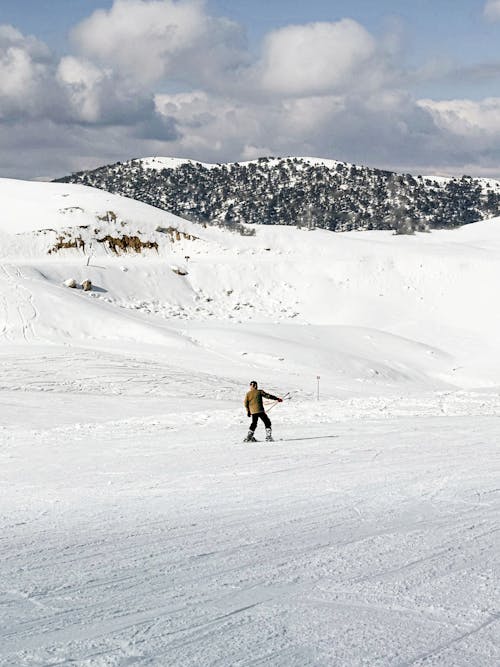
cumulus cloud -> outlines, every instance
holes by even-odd
[[[318,153],[320,144],[322,153],[325,149],[324,130],[342,105],[342,101],[336,98],[322,97],[282,100],[270,99],[266,104],[258,99],[255,103],[210,95],[203,91],[170,95],[159,95],[156,100],[158,112],[174,120],[179,133],[178,139],[171,144],[172,151],[178,155],[210,162],[221,162],[229,159],[244,160],[266,155],[309,154]]]
[[[206,13],[204,2],[196,0],[115,0],[110,10],[98,10],[74,29],[72,35],[74,42],[83,54],[114,68],[122,74],[146,85],[164,78],[184,79],[190,82],[213,78],[219,73],[237,67],[244,58],[243,49],[243,34],[238,25],[224,18],[214,18]]]
[[[0,26],[0,119],[10,122],[21,119],[47,119],[62,123],[93,123],[98,124],[131,122],[148,114],[154,114],[153,95],[135,89],[114,75],[111,70],[103,68],[83,59],[72,56],[65,56],[58,63],[46,45],[32,37],[23,35],[12,26]]]
[[[215,162],[224,160],[225,156],[232,153],[239,160],[247,141],[250,137],[255,143],[261,143],[259,137],[266,135],[267,120],[258,114],[258,107],[246,104],[242,104],[235,100],[213,96],[201,90],[171,95],[157,95],[156,106],[158,113],[174,120],[179,131],[179,138],[171,147],[180,156]]]
[[[261,67],[262,84],[265,90],[286,95],[305,95],[329,93],[350,87],[353,83],[355,75],[362,73],[364,68],[369,69],[372,77],[374,73],[374,62],[368,68],[369,60],[375,58],[377,49],[375,39],[358,23],[348,18],[335,23],[315,23],[307,25],[288,26],[270,33],[265,41]]]
[[[377,39],[358,22],[347,18],[336,22],[288,26],[270,32],[263,40],[260,51],[252,54],[245,46],[244,30],[229,20],[209,15],[207,4],[201,0],[115,0],[109,9],[96,11],[72,30],[73,51],[57,59],[39,39],[23,35],[12,26],[0,26],[0,139],[4,151],[1,172],[5,175],[55,175],[148,154],[176,155],[211,162],[250,159],[265,155],[314,155],[389,168],[430,172],[439,154],[441,170],[461,172],[463,165],[475,165],[475,173],[488,170],[500,153],[500,104],[496,98],[481,101],[457,100],[448,101],[416,100],[408,91],[409,84],[452,76],[453,63],[426,71],[402,72],[398,63],[398,41],[389,34]],[[164,91],[181,89],[185,92],[169,94]],[[29,162],[22,156],[29,152]]]
[[[147,118],[155,115],[153,95],[141,89],[133,88],[126,82],[115,76],[111,70],[99,67],[87,60],[71,56],[61,58],[57,69],[56,80],[65,96],[66,111],[69,118],[74,122],[100,125],[109,124],[131,124],[135,122],[142,122]]]
[[[66,88],[70,106],[77,117],[84,122],[95,122],[100,120],[102,112],[101,107],[101,91],[106,81],[106,76],[104,72],[88,62],[83,61],[74,57],[68,56],[60,61],[57,72],[57,78],[61,85]]]
[[[440,127],[456,135],[472,137],[478,139],[484,138],[490,141],[500,136],[500,98],[488,98],[480,101],[464,99],[437,101],[426,99],[419,101],[419,106],[429,112]]]
[[[54,90],[53,79],[53,65],[48,48],[41,42],[33,37],[26,37],[11,25],[0,25],[0,119],[9,119],[20,115],[30,117],[47,113],[53,99]]]
[[[500,20],[500,0],[487,0],[486,4],[484,8],[484,15],[490,20],[495,21]]]
[[[0,141],[4,153],[0,173],[5,176],[54,176],[87,166],[96,166],[104,160],[127,159],[133,150],[139,156],[144,150],[168,152],[168,142],[179,136],[174,121],[167,116],[158,114],[155,107],[153,91],[133,85],[110,68],[79,56],[68,55],[58,60],[43,42],[33,37],[24,35],[12,26],[0,24]]]
[[[228,99],[214,98],[201,91],[195,93],[157,96],[157,110],[174,118],[180,137],[170,146],[179,155],[216,162],[226,160],[228,154],[237,159],[257,158],[256,147],[267,148],[261,155],[305,155],[327,157],[384,167],[390,164],[425,164],[445,143],[430,114],[416,105],[408,95],[400,94],[374,93],[364,96],[349,96],[327,95],[280,99],[270,98],[267,103],[243,104]]]

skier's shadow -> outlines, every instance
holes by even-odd
[[[326,439],[337,438],[340,436],[337,434],[335,435],[317,436],[298,438],[279,438],[278,441],[300,441],[307,440]]]

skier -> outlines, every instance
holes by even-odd
[[[264,409],[262,398],[265,398],[281,402],[283,399],[267,393],[259,388],[256,381],[250,381],[250,389],[247,393],[244,400],[244,405],[247,411],[247,415],[252,418],[248,433],[243,442],[256,442],[254,434],[259,418],[263,420],[266,430],[266,441],[273,441],[272,434],[271,422]]]

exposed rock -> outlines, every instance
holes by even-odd
[[[80,249],[85,250],[85,242],[81,236],[73,237],[70,233],[66,233],[58,236],[56,242],[53,247],[48,250],[48,254],[54,253],[64,249]]]
[[[123,236],[112,236],[108,234],[102,238],[97,238],[96,241],[106,245],[116,254],[124,253],[130,251],[141,253],[143,249],[153,249],[158,251],[158,243],[155,241],[143,241],[137,236],[121,235]]]
[[[188,275],[188,271],[185,269],[181,267],[176,266],[172,266],[171,269],[172,271],[178,275],[185,276],[183,275]]]

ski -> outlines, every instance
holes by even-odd
[[[241,444],[256,444],[254,443],[269,444],[279,442],[287,442],[302,441],[324,439],[331,439],[341,437],[338,435],[333,435],[329,436],[304,437],[298,438],[274,438],[271,440],[259,440],[255,439],[251,441],[243,440]]]
[[[282,437],[274,438],[271,440],[260,440],[256,439],[250,440],[243,440],[242,443],[245,444],[262,443],[285,442],[302,441],[311,440],[328,439],[332,439],[340,437],[337,433],[333,435],[321,436],[311,436],[288,438]]]

